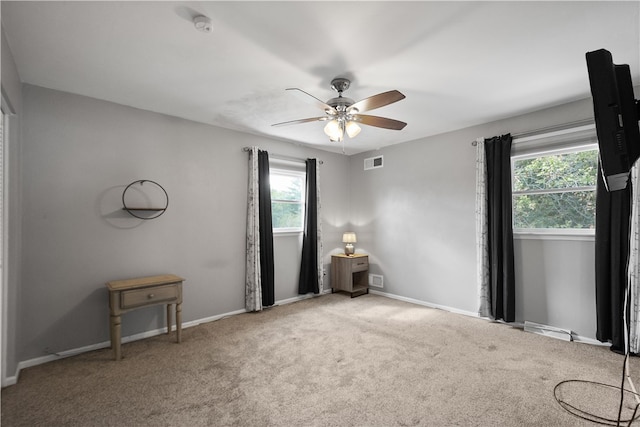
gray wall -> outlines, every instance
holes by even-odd
[[[8,118],[9,137],[4,156],[6,171],[5,175],[6,181],[4,199],[4,207],[8,220],[8,228],[11,232],[5,235],[8,250],[5,268],[6,272],[4,311],[2,322],[6,332],[5,353],[6,359],[2,367],[3,371],[2,379],[14,375],[19,361],[19,337],[17,333],[19,306],[20,302],[19,297],[21,241],[20,166],[20,120],[22,108],[22,87],[14,60],[6,40],[4,29],[1,29],[1,85],[3,101],[3,111],[13,113]]]
[[[350,218],[358,237],[358,249],[370,254],[372,272],[384,275],[384,292],[471,313],[477,313],[475,228],[475,148],[470,144],[475,138],[528,131],[593,117],[590,100],[583,100],[545,110],[358,155],[350,157],[351,204]],[[517,284],[516,289],[517,321],[528,320],[570,329],[584,337],[595,338],[594,240],[580,241],[550,240],[516,240],[515,244]],[[384,168],[363,171],[363,159],[384,154]]]
[[[348,160],[345,156],[319,151],[84,97],[28,85],[23,86],[23,206],[22,299],[18,330],[22,340],[20,361],[107,341],[108,333],[107,281],[154,274],[173,273],[185,277],[183,318],[186,322],[244,309],[245,241],[248,155],[241,147],[256,145],[273,153],[301,158],[314,157],[322,158],[323,220],[326,239],[336,239],[347,220],[348,191],[344,186]],[[159,183],[169,192],[169,209],[157,219],[146,221],[135,219],[122,210],[121,195],[126,185],[138,179],[149,179]],[[276,268],[276,298],[281,299],[296,297],[301,245],[299,236],[278,236],[275,240]],[[162,327],[164,317],[162,307],[153,307],[126,314],[123,319],[123,337]],[[324,256],[329,263],[331,244]]]
[[[341,251],[340,234],[351,227],[358,233],[358,250],[370,253],[372,272],[384,275],[386,293],[468,312],[476,312],[475,189],[475,150],[470,144],[475,138],[525,131],[587,118],[592,115],[589,99],[512,118],[349,157],[338,155],[39,87],[22,86],[22,155],[13,170],[21,172],[22,230],[11,230],[21,243],[20,293],[10,287],[18,316],[9,331],[15,346],[14,362],[108,341],[108,329],[105,281],[168,272],[187,277],[183,314],[186,322],[243,309],[247,163],[247,153],[240,151],[243,146],[257,145],[271,153],[302,158],[319,157],[324,161],[321,183],[326,264],[331,253]],[[517,318],[568,328],[585,337],[594,337],[593,241],[516,240]],[[157,220],[138,221],[121,210],[121,192],[127,184],[140,178],[160,182],[170,194],[169,210]],[[300,236],[276,236],[276,299],[281,300],[296,297],[300,252]],[[161,308],[151,308],[124,315],[123,336],[161,328],[163,316]],[[363,158],[384,154],[385,168],[363,172]]]

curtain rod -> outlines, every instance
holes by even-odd
[[[305,162],[306,159],[293,157],[289,156],[272,153],[273,157],[277,159],[298,162]],[[244,147],[243,146],[242,151],[247,152],[251,150],[251,147]],[[324,161],[317,159],[316,159],[318,163],[322,165]]]
[[[582,126],[594,124],[594,119],[585,119],[563,124],[559,125],[555,125],[515,134],[511,134],[514,140],[541,134],[555,132]],[[477,145],[477,141],[472,141],[471,143],[472,147]]]

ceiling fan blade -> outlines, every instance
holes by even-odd
[[[324,111],[329,114],[336,114],[337,112],[334,107],[327,104],[323,101],[304,91],[298,88],[287,88],[286,90],[290,91],[294,91],[295,95],[296,93],[300,99],[306,102],[310,102],[322,109]],[[302,97],[302,94],[307,95]],[[308,98],[314,99],[312,100]]]
[[[288,125],[305,123],[309,122],[318,121],[324,121],[328,119],[330,117],[324,116],[322,117],[318,117],[302,119],[284,122],[273,124],[270,126],[284,126]]]
[[[369,111],[384,106],[388,105],[401,100],[406,97],[400,92],[396,90],[392,90],[383,93],[377,94],[359,101],[352,105],[347,109],[347,113],[355,109],[359,112]]]
[[[364,115],[358,114],[353,117],[356,122],[371,126],[389,129],[394,130],[402,130],[406,125],[406,123],[400,121],[382,117],[368,115]]]

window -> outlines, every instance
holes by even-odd
[[[305,172],[270,168],[270,175],[272,212],[272,223],[274,232],[298,232],[303,231],[304,225],[305,185]]]
[[[598,151],[595,145],[567,148],[560,150],[512,156],[513,202],[513,224],[515,232],[538,231],[561,231],[570,234],[591,234],[595,228],[595,196],[598,162]]]

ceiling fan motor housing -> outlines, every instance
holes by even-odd
[[[345,111],[349,107],[355,103],[355,101],[349,98],[342,96],[342,92],[347,90],[350,86],[350,80],[346,78],[336,77],[331,82],[331,88],[338,92],[338,97],[333,98],[325,102],[332,107],[339,111]]]
[[[328,105],[334,108],[338,111],[344,111],[349,107],[355,103],[355,101],[349,98],[340,96],[331,99],[326,102]]]

